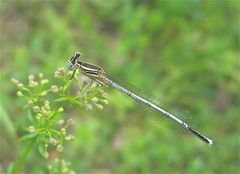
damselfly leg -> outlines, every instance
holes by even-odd
[[[72,80],[75,75],[77,69],[75,69],[72,74],[70,78],[68,79],[71,80]]]

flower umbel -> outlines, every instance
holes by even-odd
[[[14,167],[14,173],[21,173],[20,168],[22,164],[22,160],[26,157],[29,151],[35,146],[32,145],[37,143],[39,153],[45,158],[48,158],[52,154],[47,151],[49,147],[55,148],[56,152],[60,154],[64,149],[63,145],[65,141],[70,141],[74,140],[74,135],[68,133],[68,130],[74,122],[73,118],[64,119],[65,108],[67,109],[69,105],[78,107],[75,108],[81,108],[89,111],[93,110],[93,106],[94,106],[101,111],[108,102],[106,99],[108,95],[96,84],[88,84],[86,77],[79,80],[76,75],[73,80],[69,80],[69,76],[71,73],[62,68],[58,68],[54,75],[56,79],[56,84],[52,84],[50,80],[44,77],[42,73],[40,73],[36,76],[32,74],[28,76],[28,83],[24,84],[13,78],[10,80],[18,87],[17,96],[25,101],[24,109],[28,109],[28,119],[30,123],[30,126],[23,126],[27,133],[21,137],[19,141],[30,141],[30,142]],[[63,166],[61,170],[62,173],[76,173],[73,171],[68,169],[68,165],[64,160],[60,161],[58,159],[58,164]],[[50,171],[54,173],[54,166],[49,166]],[[74,88],[76,92],[72,92]],[[58,169],[55,173],[59,173]]]

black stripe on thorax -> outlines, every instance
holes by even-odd
[[[99,74],[94,72],[88,71],[86,72],[85,70],[84,73],[86,76],[96,77],[96,78],[100,77],[97,75]]]
[[[80,64],[83,69],[92,70],[98,70],[101,69],[97,66],[91,64],[80,62]]]
[[[85,70],[83,71],[87,74],[91,74],[98,75],[98,71],[93,71]]]

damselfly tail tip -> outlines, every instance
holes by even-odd
[[[208,144],[210,146],[212,146],[213,142],[212,140],[203,135],[197,131],[193,129],[189,126],[188,125],[188,129],[195,135],[199,138],[204,142]]]
[[[213,140],[208,139],[208,145],[211,147],[213,144]]]

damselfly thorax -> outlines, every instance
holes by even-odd
[[[95,65],[87,63],[80,61],[81,55],[81,53],[75,53],[75,55],[69,60],[68,67],[69,70],[74,70],[73,76],[71,78],[73,77],[77,68],[79,69],[81,73],[88,77],[90,79],[94,81],[95,81],[101,85],[105,84],[109,84],[104,80],[105,74],[105,73],[103,69]]]

